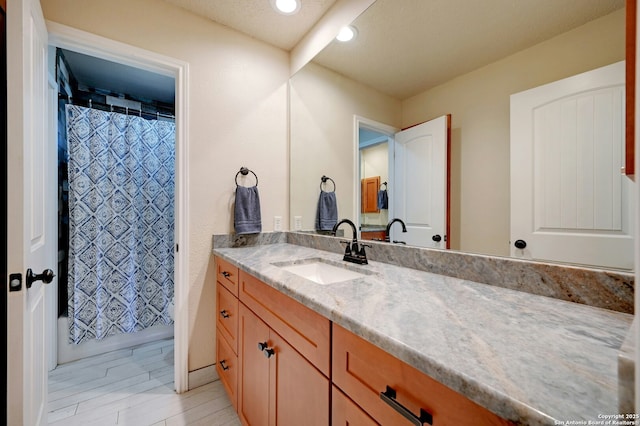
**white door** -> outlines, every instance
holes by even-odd
[[[45,292],[43,282],[37,281],[27,290],[25,272],[29,267],[38,275],[48,268],[55,269],[56,231],[50,219],[56,213],[56,206],[50,202],[57,178],[55,168],[57,153],[48,146],[48,118],[47,33],[39,1],[35,0],[9,0],[7,5],[8,111],[8,272],[22,274],[22,289],[8,294],[8,388],[8,423],[12,425],[35,425],[46,424],[47,376],[45,337]]]
[[[406,223],[407,233],[401,232],[401,226],[394,224],[391,230],[391,240],[403,241],[410,245],[415,245],[425,247],[448,248],[447,238],[448,234],[448,162],[450,139],[450,115],[446,115],[399,132],[395,135],[394,172],[393,191],[390,195],[393,205],[393,215]]]
[[[511,95],[511,256],[541,260],[550,260],[611,268],[632,269],[634,260],[632,183],[621,171],[624,161],[624,134],[625,72],[624,61],[523,92]]]

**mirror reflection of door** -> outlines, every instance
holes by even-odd
[[[632,269],[634,262],[632,181],[620,171],[624,160],[624,102],[625,70],[623,62],[614,64],[512,95],[511,102],[511,255],[517,257],[539,260],[552,260],[611,268]]]
[[[449,158],[451,115],[446,115],[412,127],[397,133],[395,137],[394,181],[393,214],[405,221],[408,233],[401,235],[407,244],[425,247],[440,248],[449,248]],[[394,230],[395,234],[399,237],[398,230]]]
[[[386,233],[386,225],[395,217],[406,223],[407,233],[403,233],[399,223],[390,228],[389,240],[416,246],[438,248],[449,248],[449,162],[451,115],[446,115],[399,132],[391,131],[389,127],[382,125],[377,131],[371,121],[358,127],[358,139],[360,168],[360,204],[359,221],[362,239],[384,240]],[[381,208],[371,211],[365,208],[365,197],[370,196],[370,191],[374,191],[375,177],[379,177],[378,195],[384,190],[387,200],[387,209]]]

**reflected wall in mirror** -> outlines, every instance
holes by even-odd
[[[446,114],[452,114],[450,248],[467,252],[504,256],[510,254],[510,153],[510,95],[625,59],[625,13],[623,0],[591,1],[560,0],[552,2],[496,0],[477,2],[404,0],[400,8],[395,0],[378,0],[354,22],[360,34],[352,45],[332,43],[291,79],[291,217],[303,216],[303,229],[311,229],[317,201],[316,181],[323,173],[336,176],[339,216],[356,220],[360,200],[356,195],[359,183],[354,117],[361,116],[400,129]],[[429,36],[416,32],[429,28],[436,33]],[[492,19],[481,19],[488,12]]]

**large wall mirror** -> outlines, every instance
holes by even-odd
[[[290,80],[290,160],[291,230],[314,231],[321,176],[329,176],[334,180],[339,216],[362,224],[361,207],[362,164],[358,146],[358,122],[379,123],[385,135],[449,114],[451,118],[449,165],[449,248],[466,252],[502,256],[512,255],[510,232],[510,101],[511,95],[624,60],[625,56],[625,0],[490,0],[479,2],[460,0],[378,0],[352,24],[357,30],[357,38],[349,43],[332,42]],[[376,218],[378,225],[393,218],[393,211]],[[387,178],[390,198],[394,196],[391,175]]]

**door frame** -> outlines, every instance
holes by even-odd
[[[358,231],[358,236],[360,236],[360,210],[361,190],[360,149],[359,130],[361,127],[369,129],[387,136],[388,140],[388,160],[389,164],[388,175],[393,177],[394,167],[393,154],[394,152],[395,134],[400,130],[392,126],[363,117],[358,115],[354,115],[354,133],[353,137],[354,143],[354,163],[353,168],[354,172],[353,176],[354,188],[354,199],[352,215]],[[389,179],[391,181],[387,186],[389,192],[393,194],[393,179]],[[388,212],[390,220],[393,216],[393,208],[390,202]]]
[[[46,21],[49,38],[49,46],[57,47],[142,69],[175,78],[176,167],[175,178],[176,182],[175,219],[175,242],[178,249],[175,253],[174,264],[175,269],[174,276],[174,385],[177,393],[188,392],[188,331],[189,317],[188,306],[189,284],[189,256],[188,252],[189,242],[188,210],[189,202],[188,181],[189,159],[188,116],[187,112],[188,100],[188,87],[189,66],[187,62],[172,58],[50,21]],[[57,318],[51,319],[57,323]]]

